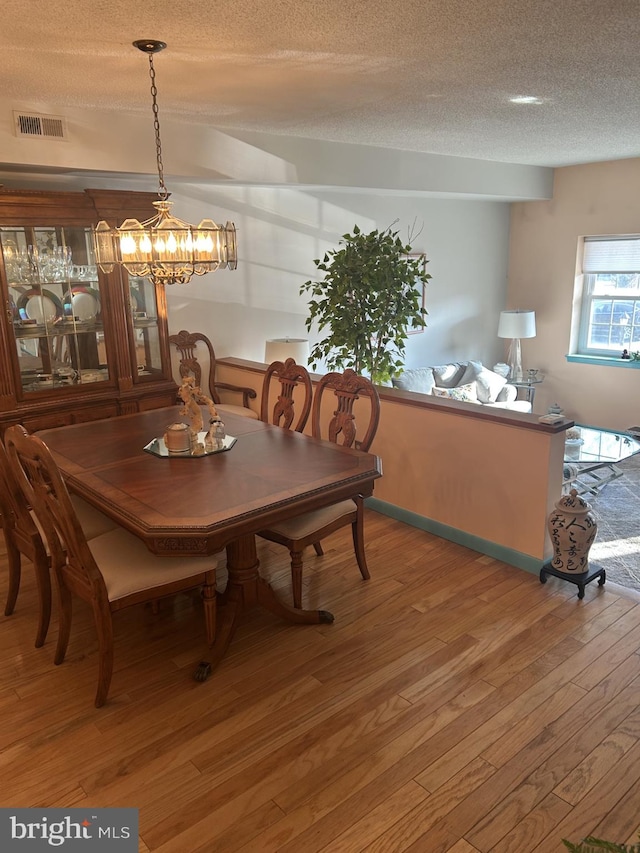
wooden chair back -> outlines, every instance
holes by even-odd
[[[242,394],[242,407],[250,409],[249,399],[253,399],[257,396],[255,390],[249,388],[216,381],[216,355],[211,342],[204,333],[181,330],[176,334],[170,335],[168,339],[172,352],[172,368],[174,376],[179,378],[179,385],[186,377],[194,377],[196,385],[200,387],[203,393],[208,395],[216,405],[221,405],[220,390],[227,390]]]
[[[197,332],[192,333],[182,329],[177,334],[169,336],[169,343],[174,347],[178,357],[177,372],[181,381],[188,377],[194,377],[196,385],[202,389],[203,393],[208,394],[216,404],[220,403],[220,398],[215,386],[215,375],[216,359],[215,352],[210,340],[204,334]]]
[[[8,588],[4,613],[8,617],[14,612],[20,588],[22,567],[21,555],[25,555],[33,565],[38,593],[39,611],[35,644],[38,649],[44,644],[50,623],[51,607],[50,561],[45,544],[35,523],[24,495],[15,476],[4,444],[0,440],[0,523],[4,531],[8,570]]]
[[[0,440],[0,513],[3,529],[20,537],[26,537],[39,536],[37,529],[22,491],[13,473],[4,443]]]
[[[304,366],[297,364],[293,358],[288,358],[285,362],[279,361],[272,362],[268,367],[264,379],[261,399],[260,418],[264,423],[269,423],[269,411],[272,383],[274,379],[280,382],[280,391],[271,412],[271,423],[295,431],[302,432],[307,422],[311,409],[313,393],[311,379],[307,370]],[[302,388],[304,395],[297,419],[295,419],[296,397],[296,390],[298,386]]]
[[[56,574],[59,599],[59,627],[54,663],[59,664],[64,661],[70,635],[72,616],[72,594],[76,595],[89,604],[93,610],[98,641],[98,682],[95,704],[98,708],[106,701],[113,672],[113,636],[112,613],[127,606],[150,601],[198,586],[202,587],[206,634],[209,647],[214,644],[216,635],[216,619],[215,564],[208,558],[167,559],[149,554],[143,544],[123,528],[118,528],[92,539],[92,545],[102,555],[94,558],[63,478],[50,451],[38,436],[30,435],[19,425],[8,429],[5,434],[6,448],[10,466],[27,502],[31,505],[43,530],[49,546],[52,567]],[[118,589],[117,582],[125,573],[127,582]]]
[[[83,597],[87,597],[87,587],[93,587],[94,593],[107,598],[104,580],[95,562],[63,479],[49,449],[38,436],[30,435],[22,425],[16,425],[8,429],[5,434],[7,454],[12,472],[28,504],[33,508],[46,537],[53,568],[71,578],[70,588],[83,587]]]
[[[324,375],[316,387],[312,410],[312,435],[317,438],[326,439],[338,444],[368,452],[377,430],[380,417],[380,399],[376,388],[369,379],[356,373],[350,368],[343,373],[335,372]],[[363,430],[358,430],[354,408],[354,403],[362,397],[369,398],[369,417]],[[338,402],[324,430],[322,419],[323,396],[332,390]]]

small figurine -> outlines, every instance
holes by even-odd
[[[195,385],[195,379],[192,377],[185,377],[179,389],[178,394],[184,405],[180,413],[191,420],[191,431],[197,435],[203,428],[203,421],[202,412],[199,404],[207,405],[211,419],[218,419],[218,414],[213,402],[210,398],[202,393],[200,387]]]
[[[223,422],[217,417],[211,420],[210,424],[211,424],[209,433],[212,437],[216,449],[222,449],[224,446],[224,441],[226,434]]]
[[[201,456],[205,455],[205,444],[199,440],[199,433],[195,431],[192,428],[189,430],[190,434],[190,448],[192,456]]]
[[[627,349],[623,349],[621,357],[621,359],[625,360],[629,360],[632,358],[631,357]]]

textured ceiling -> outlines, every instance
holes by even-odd
[[[147,58],[130,45],[135,38],[166,40],[169,48],[155,58],[160,114],[208,124],[222,130],[246,130],[517,163],[552,166],[640,156],[640,0],[401,0],[395,3],[379,0],[220,0],[216,2],[84,0],[3,0],[0,33],[0,98],[14,104],[113,110],[151,113]],[[514,105],[509,97],[532,94],[544,100],[538,105]]]

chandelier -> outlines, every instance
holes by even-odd
[[[132,275],[148,278],[158,284],[186,283],[194,275],[202,275],[220,268],[237,269],[236,229],[233,223],[218,225],[210,219],[204,219],[195,227],[171,215],[172,203],[165,185],[153,55],[167,47],[165,42],[147,39],[134,41],[133,45],[148,55],[156,147],[156,157],[159,185],[158,200],[153,202],[157,215],[141,223],[136,219],[127,219],[118,227],[112,227],[104,220],[99,222],[92,233],[97,262],[103,272],[110,273],[116,265],[122,266]]]

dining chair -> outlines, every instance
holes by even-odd
[[[307,422],[311,410],[313,391],[310,375],[305,367],[296,363],[293,358],[287,358],[285,362],[279,361],[272,362],[267,368],[263,383],[260,411],[260,420],[268,424],[271,413],[271,423],[287,429],[293,429],[298,432],[302,432]],[[299,385],[303,389],[304,396],[298,417],[294,425],[296,401],[296,389]],[[270,402],[272,398],[272,388],[277,380],[280,384],[280,389],[276,400],[270,413]]]
[[[27,502],[34,508],[48,543],[60,602],[60,623],[54,663],[61,664],[64,660],[69,641],[72,617],[72,596],[76,595],[92,607],[98,640],[99,660],[95,707],[103,706],[108,694],[113,670],[113,613],[134,604],[150,602],[194,587],[202,587],[207,643],[212,646],[215,639],[216,617],[216,569],[211,557],[161,557],[152,554],[141,540],[120,527],[89,540],[84,535],[65,483],[50,451],[41,439],[18,425],[6,430],[5,439],[10,466]]]
[[[180,376],[180,381],[189,376],[193,376],[196,384],[206,394],[206,388],[220,414],[229,413],[258,419],[258,413],[250,409],[249,400],[257,397],[256,391],[250,388],[217,381],[215,377],[216,369],[216,356],[211,342],[203,333],[181,330],[176,334],[170,335],[168,339],[172,349],[172,362],[174,366],[174,375]],[[242,394],[242,406],[220,402],[220,390]]]
[[[51,611],[51,582],[50,578],[51,564],[49,549],[36,515],[27,503],[12,471],[4,444],[0,440],[0,517],[5,541],[9,574],[5,616],[11,616],[15,609],[21,581],[21,559],[23,555],[33,564],[36,580],[39,612],[35,646],[39,648],[44,644],[50,623]],[[77,496],[72,496],[72,502],[87,540],[116,528],[116,523]]]
[[[377,431],[380,415],[380,404],[378,392],[370,380],[348,369],[343,373],[330,373],[322,377],[316,388],[312,408],[312,436],[345,446],[368,451]],[[319,556],[324,554],[320,541],[335,531],[347,525],[351,525],[355,555],[363,579],[369,579],[370,575],[365,556],[363,516],[364,512],[363,496],[345,500],[321,509],[312,511],[285,521],[259,533],[261,537],[285,546],[289,549],[291,560],[292,590],[294,607],[302,608],[302,584],[303,552],[308,545],[312,545]],[[363,434],[358,432],[353,404],[362,397],[369,399],[369,410]],[[336,399],[330,407],[324,394],[332,390]],[[325,423],[323,419],[332,408],[334,412]]]

